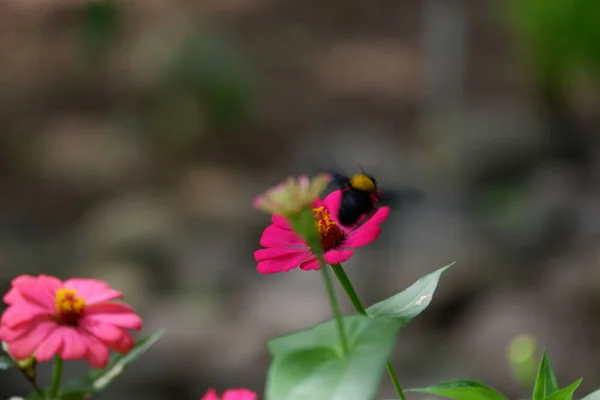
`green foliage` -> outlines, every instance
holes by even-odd
[[[320,236],[315,223],[315,217],[311,207],[310,209],[303,210],[296,214],[291,215],[287,217],[288,222],[290,223],[295,232],[299,234],[309,245],[313,253],[321,257],[323,256],[324,251],[321,244]]]
[[[524,47],[530,51],[536,69],[544,79],[561,79],[580,68],[585,69],[599,77],[600,72],[600,30],[596,27],[600,26],[600,3],[596,0],[512,0],[510,3],[513,26],[517,35]]]
[[[344,357],[334,319],[306,330],[274,339],[267,343],[267,347],[273,358],[268,376],[266,393],[267,399],[288,400],[317,399],[371,399],[375,396],[387,360],[392,352],[398,331],[428,307],[441,275],[453,263],[429,274],[420,279],[407,289],[367,309],[367,316],[348,316],[343,319],[350,349],[349,355]]]
[[[441,396],[457,400],[508,400],[507,397],[500,394],[493,389],[481,383],[468,380],[454,380],[423,388],[410,389],[406,392],[412,392],[432,394]]]
[[[399,320],[404,326],[413,319],[424,311],[430,304],[441,275],[444,271],[454,265],[454,262],[433,272],[421,278],[405,290],[387,299],[373,305],[366,310],[369,316],[375,318],[391,318]]]
[[[397,320],[374,319],[362,316],[348,316],[343,318],[350,349],[348,355],[344,357],[339,340],[335,320],[328,321],[312,328],[271,340],[267,346],[273,358],[268,374],[266,392],[266,400],[346,400],[351,398],[355,400],[370,400],[376,395],[386,362],[393,350],[396,336],[401,326]]]
[[[559,390],[546,397],[545,400],[571,400],[576,389],[578,388],[582,381],[582,378],[581,378],[575,382],[567,387]]]
[[[110,385],[115,378],[119,376],[126,370],[129,365],[143,354],[163,336],[166,331],[160,330],[151,335],[139,340],[131,351],[123,356],[119,354],[111,358],[110,362],[106,368],[92,370],[85,376],[67,382],[63,387],[63,397],[69,395],[68,399],[73,400],[84,397],[76,397],[88,394],[97,394]]]
[[[454,380],[451,381],[427,387],[407,390],[409,392],[415,392],[433,394],[457,400],[507,400],[507,398],[497,392],[493,389],[481,383],[467,380]],[[539,365],[538,372],[533,390],[532,400],[572,400],[574,392],[579,386],[583,379],[581,379],[560,390],[557,380],[546,351],[544,351]],[[587,400],[600,400],[600,390],[588,396]]]
[[[544,400],[545,398],[559,389],[558,383],[556,377],[552,368],[546,351],[544,349],[543,353],[533,391],[532,400]]]

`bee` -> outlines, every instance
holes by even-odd
[[[342,196],[339,210],[338,211],[338,220],[341,225],[348,227],[355,225],[365,215],[369,216],[376,211],[378,205],[383,204],[390,204],[402,199],[407,199],[418,201],[423,197],[423,193],[415,189],[407,189],[395,192],[388,191],[382,192],[379,188],[376,180],[373,176],[368,174],[361,168],[362,172],[348,177],[338,173],[333,172],[333,181],[342,191]]]

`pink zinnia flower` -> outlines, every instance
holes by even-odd
[[[109,356],[108,349],[124,354],[130,351],[135,341],[126,329],[141,329],[142,321],[130,306],[108,301],[123,297],[121,292],[111,289],[107,283],[91,279],[74,278],[63,282],[57,278],[44,275],[35,276],[22,275],[12,280],[12,287],[2,300],[10,306],[4,311],[0,320],[0,340],[6,342],[10,353],[15,359],[22,360],[34,355],[38,362],[50,360],[56,355],[65,360],[75,360],[85,358],[92,367],[102,368],[107,365]]]
[[[259,397],[256,393],[251,391],[247,389],[232,389],[226,390],[221,398],[218,397],[217,393],[214,389],[210,389],[200,400],[255,400]]]
[[[390,208],[386,206],[379,208],[368,220],[361,224],[363,216],[355,226],[345,227],[338,223],[337,216],[341,202],[342,190],[338,190],[327,196],[324,200],[316,199],[313,206],[315,216],[326,263],[335,264],[347,261],[354,254],[352,249],[363,246],[377,239],[381,231],[380,224],[388,217]],[[279,215],[272,215],[273,224],[268,226],[263,233],[260,241],[260,245],[267,248],[255,251],[254,255],[257,262],[257,270],[263,274],[285,272],[298,267],[304,270],[318,270],[320,266],[318,261],[308,246],[300,236],[294,232],[285,218]]]

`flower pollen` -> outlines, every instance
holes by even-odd
[[[341,246],[343,241],[345,238],[345,233],[331,218],[329,211],[323,206],[312,209],[314,213],[317,227],[320,237],[321,246],[325,252],[332,250]]]
[[[76,326],[79,319],[83,314],[84,307],[86,306],[84,299],[78,296],[76,290],[72,289],[61,288],[57,290],[55,300],[55,305],[57,313],[57,322],[66,325]]]

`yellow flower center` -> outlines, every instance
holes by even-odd
[[[312,209],[314,214],[318,231],[320,235],[320,241],[324,251],[326,252],[336,248],[340,247],[345,237],[345,233],[331,218],[329,211],[323,206]]]
[[[58,322],[67,325],[76,325],[78,320],[82,316],[85,305],[86,305],[84,299],[78,296],[76,290],[62,288],[57,290],[55,300],[55,304]]]

